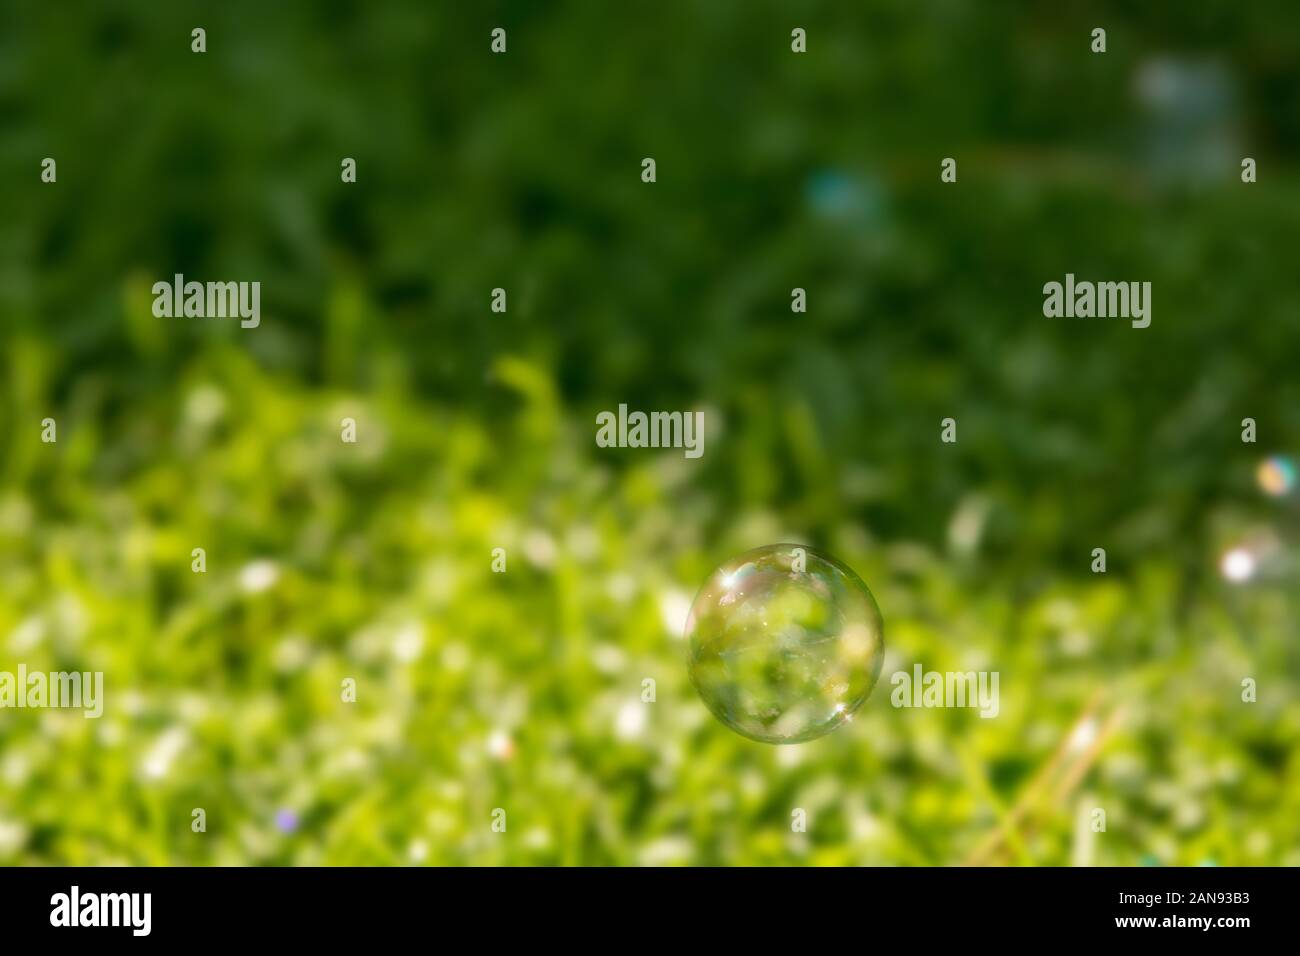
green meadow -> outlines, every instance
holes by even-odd
[[[103,716],[70,709],[0,707],[0,864],[279,865],[1300,865],[1300,490],[1270,484],[1268,466],[1300,459],[1300,286],[1293,248],[1300,214],[1300,31],[1290,4],[950,3],[512,3],[41,4],[4,0],[0,69],[0,671],[103,672]],[[682,628],[695,591],[730,556],[772,542],[805,542],[853,568],[885,617],[886,660],[876,690],[849,723],[820,740],[786,747],[751,742],[714,720],[687,679]],[[703,453],[598,445],[597,418],[620,408],[704,413]],[[1046,317],[1043,287],[1065,278],[1151,284],[1148,328],[1121,319]],[[152,286],[180,274],[198,281],[260,282],[260,321],[155,315]],[[924,670],[999,673],[999,711],[891,706],[892,674]],[[808,53],[791,52],[792,28],[806,29]],[[1096,26],[1108,28],[1104,55],[1088,48]],[[507,29],[507,52],[490,51],[492,28]]]

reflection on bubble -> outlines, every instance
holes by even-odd
[[[883,620],[869,589],[851,570],[834,559],[799,545],[781,544],[749,551],[723,564],[708,579],[693,602],[686,626],[690,678],[713,715],[736,732],[763,743],[799,743],[824,735],[846,722],[870,694],[879,674],[883,657]]]
[[[1223,555],[1221,562],[1221,572],[1225,578],[1231,581],[1240,583],[1248,580],[1255,574],[1256,562],[1254,555],[1244,547],[1238,547],[1230,550]]]

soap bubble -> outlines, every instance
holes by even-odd
[[[777,544],[750,551],[728,561],[712,573],[694,600],[686,625],[691,680],[712,713],[735,732],[754,740],[771,743],[800,743],[827,734],[848,720],[869,696],[878,677],[883,659],[883,619],[869,590],[851,569],[830,557],[800,545]]]
[[[1284,456],[1274,455],[1261,461],[1256,472],[1258,484],[1269,495],[1279,497],[1288,494],[1296,484],[1296,466],[1292,460]]]

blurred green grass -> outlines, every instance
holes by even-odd
[[[8,4],[0,44],[0,321],[5,332],[0,397],[0,668],[104,670],[106,714],[0,711],[0,863],[945,864],[967,861],[1004,823],[1099,691],[1122,718],[1079,783],[1010,826],[1006,863],[1300,864],[1296,499],[1268,499],[1253,484],[1259,458],[1300,446],[1300,281],[1288,258],[1298,211],[1295,12],[1282,5],[1107,5],[1025,13],[1018,4],[945,4],[932,16],[896,1],[862,12],[837,4],[486,5],[478,10],[342,3],[244,8]],[[804,540],[843,559],[870,585],[884,613],[889,654],[877,691],[850,726],[821,741],[785,749],[748,743],[714,722],[686,681],[679,631],[691,596],[713,566],[750,546]],[[1044,320],[1039,289],[1065,274],[1153,281],[1153,327]],[[263,326],[153,319],[148,286],[172,273],[263,282]],[[705,458],[595,447],[594,413],[622,402],[647,409],[707,408]],[[888,676],[917,662],[932,670],[999,670],[1001,715],[890,708]],[[1280,543],[1278,568],[1241,587],[1218,576],[1223,549],[1262,533]],[[1143,76],[1222,95],[1143,99]],[[1107,832],[1076,836],[1079,814],[1105,807]],[[1091,59],[1085,37],[1103,15],[1111,52]],[[486,34],[499,23],[510,29],[510,54],[491,58]],[[1261,182],[1239,183],[1239,154],[1260,158]],[[938,159],[959,157],[959,184],[939,187]],[[787,52],[791,25],[810,30],[807,57]],[[191,26],[207,25],[210,54],[188,53]],[[938,443],[939,419],[959,419],[958,445]],[[337,182],[341,157],[358,157],[358,184]],[[789,314],[791,287],[809,289],[809,314]],[[59,184],[38,183],[43,156],[59,158]],[[1261,445],[1239,442],[1245,415],[1260,422]],[[494,286],[510,290],[508,314],[488,312]],[[658,158],[659,183],[638,182],[644,155]],[[1110,556],[1105,577],[1088,573],[1091,548]],[[339,442],[341,418],[357,419],[359,443]],[[43,417],[58,419],[58,444],[39,442]],[[1240,702],[1244,676],[1259,681],[1259,703]],[[490,573],[494,547],[507,548],[508,573]],[[208,573],[190,573],[193,547],[206,548]],[[207,810],[208,832],[190,832],[191,808]],[[792,808],[808,811],[808,833],[791,833]],[[339,701],[343,678],[358,680],[357,703]]]

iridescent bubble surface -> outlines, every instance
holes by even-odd
[[[731,729],[753,740],[771,743],[800,743],[825,735],[845,723],[869,696],[879,675],[884,651],[883,620],[870,590],[852,570],[835,559],[802,545],[778,544],[749,551],[726,562],[709,577],[695,599],[686,623],[690,678],[710,711]]]

